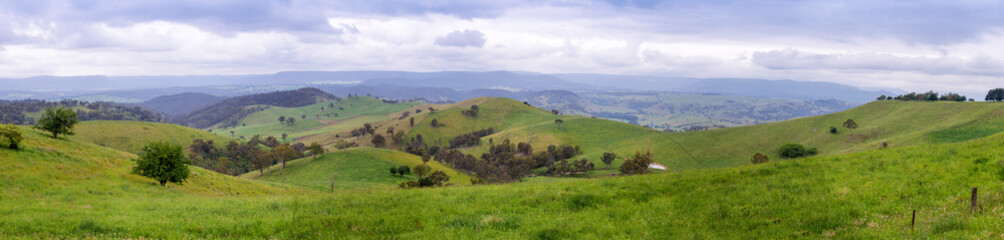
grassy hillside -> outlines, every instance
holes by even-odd
[[[557,116],[543,110],[527,106],[511,99],[492,98],[479,105],[482,113],[475,119],[460,114],[461,109],[449,109],[432,114],[408,134],[408,139],[421,133],[428,143],[437,143],[444,145],[454,136],[488,127],[496,127],[497,133],[485,138],[498,140],[508,138],[515,142],[531,142],[538,151],[549,145],[567,144],[580,145],[586,157],[600,166],[599,158],[603,152],[614,152],[623,157],[638,151],[653,151],[656,161],[674,170],[732,166],[746,164],[755,152],[765,153],[772,159],[779,159],[775,149],[786,143],[798,143],[817,148],[824,156],[878,149],[884,141],[891,147],[908,146],[936,142],[956,142],[987,136],[1004,130],[1003,103],[916,102],[884,101],[870,103],[844,112],[752,126],[694,132],[666,133],[620,122],[565,115]],[[854,130],[842,127],[842,123],[848,119],[854,119],[860,127]],[[488,144],[464,150],[476,154],[487,151]],[[438,128],[430,127],[430,119],[437,119],[446,126]],[[837,135],[829,133],[829,126],[839,127]],[[558,126],[553,119],[563,119],[564,123]]]
[[[87,142],[102,146],[137,154],[141,152],[144,145],[153,141],[166,141],[187,147],[196,139],[213,140],[221,148],[232,139],[203,130],[195,129],[172,124],[128,121],[89,121],[78,124],[73,131],[77,134],[68,138],[76,141]]]
[[[250,137],[256,134],[279,137],[283,133],[289,134],[289,139],[337,130],[328,126],[341,121],[345,121],[359,117],[368,117],[377,116],[380,120],[386,119],[385,115],[406,110],[420,103],[411,103],[393,104],[385,103],[378,99],[367,97],[352,97],[336,101],[329,101],[296,108],[270,107],[262,111],[252,113],[240,121],[236,128],[226,128],[213,130],[218,134],[230,136],[230,131],[234,131],[234,136],[241,136]],[[296,117],[296,122],[292,125],[280,124],[277,119],[281,116]],[[302,118],[305,114],[307,118]]]
[[[868,151],[840,156],[825,156],[728,168],[617,178],[562,180],[499,185],[410,190],[340,190],[335,193],[311,192],[290,193],[279,196],[249,197],[215,193],[223,183],[241,184],[240,188],[259,188],[269,194],[283,191],[278,187],[227,177],[214,182],[200,177],[185,185],[163,189],[149,181],[122,173],[124,159],[128,154],[70,141],[45,139],[42,133],[29,131],[28,151],[0,150],[1,159],[27,159],[19,161],[2,161],[0,203],[0,235],[8,237],[179,238],[352,238],[457,239],[480,238],[544,239],[679,238],[726,239],[827,238],[848,239],[948,238],[955,239],[994,238],[1004,233],[1000,215],[1004,208],[1003,177],[1004,135],[972,141]],[[969,192],[972,187],[980,187],[980,210],[969,212]],[[917,209],[917,225],[909,231],[910,212]]]
[[[417,176],[409,175],[402,177],[390,175],[389,167],[396,166],[407,166],[411,168],[422,163],[420,157],[402,152],[383,149],[369,148],[352,148],[346,150],[329,153],[317,159],[306,158],[290,162],[280,177],[278,166],[272,167],[267,175],[259,177],[258,171],[245,174],[246,177],[253,177],[263,180],[290,183],[320,190],[330,190],[330,176],[337,175],[335,187],[340,188],[395,188],[398,184],[412,180],[418,181]],[[470,185],[469,177],[437,162],[431,160],[428,164],[435,170],[443,171],[450,176],[450,182],[460,185]]]

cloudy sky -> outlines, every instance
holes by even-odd
[[[0,77],[21,77],[37,75],[121,75],[270,73],[291,70],[394,70],[417,71],[465,70],[509,70],[551,73],[596,73],[693,77],[741,77],[836,82],[865,87],[966,92],[984,92],[991,87],[1004,87],[1004,5],[999,1],[857,1],[791,1],[755,0],[749,1],[567,0],[563,1],[455,0],[413,1],[372,0],[347,2],[284,0],[184,0],[20,1],[0,0]]]

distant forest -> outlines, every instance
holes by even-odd
[[[288,107],[300,107],[330,100],[340,100],[340,98],[315,88],[301,88],[303,89],[249,95],[241,96],[228,99],[178,118],[175,122],[184,125],[195,128],[209,128],[215,126],[235,126],[245,117],[255,112],[264,110],[267,106]]]
[[[29,117],[27,113],[32,113],[44,111],[48,107],[64,107],[72,109],[76,111],[78,119],[83,121],[96,120],[127,120],[160,122],[165,120],[162,114],[157,113],[137,107],[133,107],[105,102],[92,102],[73,100],[50,101],[40,100],[20,100],[16,101],[0,100],[0,124],[35,124],[35,118]]]

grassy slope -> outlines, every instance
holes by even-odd
[[[526,106],[514,100],[493,98],[480,105],[482,114],[475,119],[463,116],[458,109],[445,110],[431,115],[408,134],[409,139],[419,133],[429,142],[446,144],[449,138],[464,133],[491,126],[499,131],[487,139],[510,139],[514,142],[531,142],[538,151],[548,145],[566,144],[581,145],[585,157],[600,165],[599,158],[606,150],[624,157],[636,151],[653,151],[657,161],[672,169],[689,169],[731,166],[746,164],[755,152],[765,153],[772,159],[778,159],[775,149],[783,144],[791,142],[819,148],[821,154],[831,155],[855,152],[878,148],[883,141],[892,146],[909,146],[933,142],[955,142],[987,136],[1004,130],[1001,110],[1004,105],[991,103],[917,102],[884,101],[870,103],[851,110],[833,114],[759,125],[697,132],[665,133],[629,124],[599,119],[571,116],[556,116],[542,110]],[[858,129],[851,131],[841,126],[850,117],[860,125]],[[430,119],[438,119],[447,126],[436,129],[429,127]],[[487,152],[487,143],[482,146],[464,150],[471,153]],[[837,135],[828,133],[830,125],[838,127],[840,131]],[[553,121],[558,117],[566,122],[559,127]]]
[[[71,140],[93,143],[97,145],[116,149],[136,154],[140,153],[147,142],[164,140],[187,147],[196,139],[212,139],[221,148],[232,139],[230,138],[200,130],[172,124],[129,121],[87,121],[77,125],[74,130],[76,135],[70,136]]]
[[[20,157],[51,153],[43,148],[69,149],[63,154],[85,153],[80,161],[58,156],[58,160],[29,160],[32,164],[0,160],[4,198],[0,198],[0,235],[34,237],[74,236],[179,238],[183,237],[208,238],[233,237],[248,238],[441,238],[448,239],[491,238],[545,239],[678,238],[736,239],[785,238],[888,239],[899,238],[994,238],[1003,233],[1000,212],[1004,212],[1003,186],[1004,135],[967,142],[876,150],[838,156],[824,156],[723,169],[695,170],[643,176],[597,179],[570,179],[502,185],[414,190],[345,190],[333,194],[314,192],[275,197],[191,197],[192,186],[166,188],[152,187],[151,182],[114,171],[105,174],[67,170],[58,174],[33,169],[56,161],[65,168],[77,163],[101,168],[101,158],[127,154],[109,150],[94,150],[95,146],[46,140],[41,133],[32,132],[26,145],[37,146],[15,155]],[[969,191],[972,186],[981,187],[981,212],[968,212]],[[909,232],[910,211],[917,210],[917,227]],[[10,150],[0,150],[0,155],[9,160]],[[118,179],[123,186],[105,179]],[[66,174],[72,179],[57,179]]]
[[[229,136],[231,130],[235,131],[234,136],[244,136],[248,138],[256,134],[279,137],[283,133],[289,134],[289,140],[296,138],[334,130],[325,123],[331,121],[343,121],[358,117],[373,116],[381,116],[396,112],[403,111],[419,103],[388,104],[372,97],[360,97],[356,98],[346,98],[339,101],[332,101],[296,108],[271,107],[263,111],[256,112],[244,118],[241,122],[240,127],[217,129],[213,131],[219,134]],[[284,124],[279,124],[278,120],[279,116],[293,116],[298,119],[292,127]],[[334,103],[334,108],[329,107],[330,103]],[[307,115],[305,119],[300,116]],[[340,106],[345,110],[339,110]],[[337,112],[338,117],[334,117]],[[325,115],[330,114],[330,118]]]
[[[278,166],[274,166],[267,175],[260,177],[258,172],[244,174],[248,177],[255,177],[262,180],[285,182],[321,190],[328,190],[330,186],[330,176],[337,174],[336,187],[341,188],[393,188],[402,182],[418,179],[413,174],[402,177],[392,176],[389,171],[389,167],[405,165],[411,167],[421,164],[421,157],[397,151],[372,148],[352,148],[327,154],[317,159],[306,158],[290,162],[280,177]],[[469,177],[434,161],[427,163],[435,170],[442,170],[450,176],[450,182],[461,185],[470,185]]]

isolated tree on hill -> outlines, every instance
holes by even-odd
[[[386,139],[380,134],[375,134],[372,139],[371,141],[374,146],[378,148],[381,148],[385,146],[386,144]]]
[[[434,128],[438,128],[440,125],[437,119],[433,119],[431,122],[431,126]]]
[[[760,153],[755,153],[751,161],[751,163],[756,164],[766,163],[768,160],[768,156],[765,155]]]
[[[421,164],[416,166],[412,169],[415,174],[418,175],[419,179],[423,178],[423,176],[431,172],[432,168],[425,164]]]
[[[20,142],[24,139],[19,129],[15,125],[11,124],[7,124],[5,125],[0,125],[0,139],[5,139],[9,144],[9,148],[14,150],[18,150]]]
[[[830,129],[830,133],[833,134],[834,134],[838,133],[838,129],[835,127],[831,126]]]
[[[410,122],[410,126],[413,127],[414,127],[414,121],[415,123],[414,118],[415,117],[411,117],[409,121]]]
[[[554,121],[556,125],[560,128],[560,126],[565,122],[561,119],[555,119]]]
[[[398,167],[390,167],[389,170],[392,175],[393,177],[393,175],[397,175],[398,171]]]
[[[231,137],[233,138],[235,134],[235,131],[231,130],[230,133],[231,133]]]
[[[852,130],[857,128],[858,126],[858,125],[853,119],[849,119],[843,123],[843,126],[847,128]]]
[[[876,100],[882,101],[880,100],[886,100],[887,96],[886,95],[883,95],[879,96]]]
[[[314,159],[316,159],[321,155],[325,154],[325,149],[320,145],[316,142],[312,142],[307,148],[310,152]]]
[[[285,143],[288,136],[288,134],[286,133],[282,133],[281,137],[283,141],[283,143]]]
[[[287,118],[287,124],[291,126],[295,124],[296,120],[297,119],[290,117],[292,118]]]
[[[33,127],[33,128],[49,132],[51,133],[53,138],[57,138],[59,134],[68,135],[75,135],[72,131],[75,124],[79,123],[76,112],[73,111],[67,108],[59,107],[48,107],[41,117]]]
[[[284,116],[279,116],[278,121],[279,119],[280,124],[282,124],[286,122],[286,117]]]
[[[155,179],[163,186],[170,182],[181,184],[189,177],[189,171],[188,166],[193,163],[185,158],[182,146],[165,142],[152,142],[143,147],[143,151],[135,161],[137,165],[132,169],[132,173],[138,175]]]
[[[558,115],[559,114],[559,110],[555,109],[552,109],[551,111],[554,115]]]
[[[305,119],[306,118],[306,114],[302,114],[301,117],[301,119]]]
[[[634,174],[640,174],[647,173],[649,166],[653,161],[653,156],[651,152],[642,153],[637,151],[634,156],[628,159],[623,163],[619,169],[621,173],[629,175]]]
[[[615,153],[609,152],[605,152],[601,158],[601,161],[605,164],[607,165],[607,169],[610,169],[612,163],[616,158],[617,155]]]

